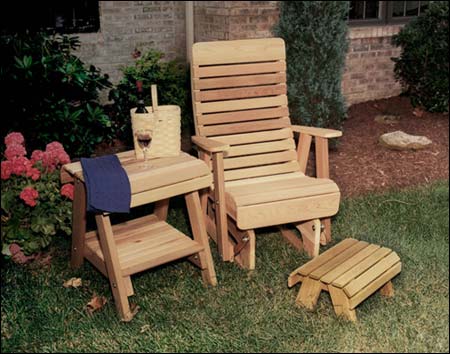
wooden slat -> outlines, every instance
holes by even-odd
[[[174,185],[170,185],[163,187],[147,191],[132,195],[131,200],[130,207],[133,207],[149,203],[168,198],[196,190],[210,187],[212,183],[212,178],[211,174],[206,176],[181,182]]]
[[[288,181],[295,179],[299,177],[306,177],[301,173],[297,171],[291,173],[281,174],[270,176],[264,176],[253,178],[230,181],[226,181],[226,188],[232,188],[244,186],[250,186],[254,184],[264,183],[269,182],[273,182],[285,180]]]
[[[382,247],[351,269],[340,276],[331,283],[337,287],[342,288],[352,280],[357,277],[375,264],[380,260],[388,255],[392,250],[388,248]]]
[[[140,168],[139,165],[133,165],[132,169],[127,166],[125,168],[130,182],[132,194],[172,185],[207,175],[209,174],[209,170],[205,164],[199,160],[192,160],[184,162],[159,168],[151,168],[148,170]]]
[[[258,109],[239,111],[222,113],[206,114],[199,114],[197,118],[197,124],[201,125],[220,124],[249,121],[264,119],[277,118],[283,117],[289,115],[288,107],[278,107],[276,108],[272,108]]]
[[[270,188],[269,184],[265,190],[266,191],[256,192],[241,196],[234,196],[228,189],[228,194],[232,196],[234,203],[238,206],[252,205],[277,201],[320,195],[330,194],[338,192],[336,184],[329,181],[329,183],[307,187],[305,186],[292,185],[282,186],[277,185],[277,188]]]
[[[286,139],[277,141],[260,143],[239,145],[234,146],[227,149],[227,157],[242,156],[256,154],[272,152],[288,150],[295,150],[295,143],[293,139]]]
[[[357,239],[347,238],[328,250],[321,254],[317,257],[298,268],[291,273],[291,275],[298,273],[303,276],[307,276],[313,271],[333,258],[342,252],[346,249],[359,242]]]
[[[294,222],[304,221],[314,219],[325,216],[331,216],[337,213],[339,207],[340,193],[329,194],[311,197],[307,197],[260,204],[248,206],[239,207],[237,211],[237,223],[239,228],[244,230],[274,225],[279,225]]]
[[[261,121],[249,122],[238,123],[224,124],[209,126],[200,126],[199,131],[200,135],[209,136],[213,136],[227,134],[231,134],[252,132],[268,130],[273,130],[277,129],[286,128],[290,126],[290,121],[288,117],[283,117],[285,118],[271,119]]]
[[[159,221],[155,214],[148,215],[131,220],[112,226],[112,230],[116,237],[125,231],[126,232],[132,232],[139,229],[145,225],[149,226]],[[98,237],[97,231],[95,230],[86,234],[86,242],[88,243],[92,241],[91,239],[94,238],[94,239]]]
[[[249,133],[238,134],[223,136],[214,136],[214,140],[219,141],[223,143],[231,145],[248,144],[253,143],[274,141],[283,139],[292,138],[293,134],[290,128],[285,128],[281,129],[268,131],[264,131]]]
[[[381,260],[372,267],[358,277],[356,278],[343,288],[345,293],[350,297],[352,297],[359,291],[377,278],[385,272],[390,268],[400,261],[400,259],[397,254],[394,252]]]
[[[217,101],[247,98],[256,97],[260,97],[280,95],[285,95],[287,91],[286,84],[275,84],[277,85],[254,86],[250,87],[238,88],[233,88],[219,89],[203,91],[194,92],[195,101],[205,102],[212,101]]]
[[[379,249],[381,249],[379,245],[371,244],[365,248],[361,251],[329,272],[320,279],[321,282],[328,284],[332,282],[341,275],[354,267],[359,263]]]
[[[265,38],[261,39],[249,39],[239,40],[219,41],[203,42],[195,43],[192,48],[193,57],[192,60],[193,65],[207,65],[222,64],[259,62],[281,60],[285,60],[285,48],[284,41],[279,38]]]
[[[286,73],[280,72],[281,73],[270,74],[248,75],[237,76],[200,79],[197,78],[193,80],[193,84],[194,90],[216,89],[220,88],[243,87],[248,86],[265,85],[281,83],[286,83]]]
[[[258,155],[253,155],[240,157],[230,158],[226,158],[224,161],[224,166],[225,170],[226,170],[256,166],[268,165],[290,161],[294,161],[296,159],[296,155],[295,151],[285,151],[281,152],[269,153]]]
[[[287,95],[280,95],[278,96],[270,97],[254,98],[235,100],[212,102],[201,103],[199,102],[195,102],[196,110],[197,114],[202,113],[227,112],[249,109],[263,108],[281,106],[287,106]]]
[[[330,184],[334,185],[333,181],[326,179],[318,179],[305,176],[299,173],[295,173],[286,175],[291,177],[289,178],[283,178],[285,175],[278,175],[268,180],[258,179],[249,179],[247,183],[237,184],[227,184],[227,192],[236,197],[245,197],[243,196],[258,194],[266,192],[279,191],[286,189],[291,190],[297,188],[304,189],[318,187],[322,187]]]
[[[245,64],[228,65],[208,66],[200,67],[197,65],[193,65],[193,78],[222,77],[238,75],[259,74],[268,73],[286,72],[286,64],[284,60],[268,62]]]
[[[354,308],[377,290],[380,288],[390,280],[400,273],[403,265],[399,262],[392,267],[375,280],[373,281],[366,287],[360,291],[350,299],[350,308],[352,309]]]
[[[356,254],[358,253],[369,245],[366,241],[360,241],[355,244],[330,260],[326,263],[309,274],[311,278],[318,280],[339,265]]]
[[[290,162],[274,165],[246,168],[241,168],[243,169],[225,171],[225,180],[228,181],[246,178],[250,178],[260,176],[264,176],[280,174],[298,171],[298,163],[295,161],[290,161]]]

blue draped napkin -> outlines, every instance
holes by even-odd
[[[116,155],[108,155],[96,158],[81,158],[81,162],[87,194],[87,211],[94,212],[105,212],[130,213],[131,189],[129,179],[118,158]]]

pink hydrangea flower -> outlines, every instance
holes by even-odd
[[[34,181],[38,180],[40,177],[40,173],[39,169],[35,168],[29,168],[26,173],[27,178],[28,177],[31,177]]]
[[[26,204],[32,207],[33,207],[37,204],[36,200],[39,196],[39,194],[37,190],[36,190],[32,187],[27,187],[23,189],[19,196],[25,203]]]
[[[61,195],[66,197],[72,200],[73,200],[74,192],[74,187],[73,185],[69,183],[62,186],[61,191]]]
[[[25,156],[26,154],[26,150],[24,146],[19,144],[13,143],[12,143],[8,145],[5,151],[5,156],[7,160],[11,160],[17,157]]]
[[[4,141],[7,146],[11,144],[15,144],[22,145],[24,144],[24,138],[22,134],[18,132],[12,132],[5,137]]]
[[[12,173],[16,175],[22,175],[26,173],[32,166],[31,161],[26,158],[27,157],[22,156],[20,157],[16,157],[11,160],[12,164]]]
[[[34,150],[32,153],[31,157],[31,161],[33,165],[37,162],[40,161],[42,161],[44,154],[45,153],[41,150]]]
[[[54,141],[46,145],[46,150],[47,152],[54,151],[58,151],[63,150],[64,152],[64,148],[62,144],[58,142]]]
[[[12,162],[10,161],[2,161],[1,164],[1,179],[4,180],[8,180],[12,173]]]
[[[70,162],[70,157],[65,151],[62,145],[58,142],[53,142],[46,145],[46,151],[42,155],[42,160],[43,166],[47,168],[49,171],[53,171],[58,165],[66,164]]]

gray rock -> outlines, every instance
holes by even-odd
[[[375,122],[383,124],[391,124],[396,123],[400,120],[400,116],[396,115],[377,115],[374,119]]]
[[[380,136],[379,141],[380,144],[388,148],[396,150],[416,150],[425,148],[433,142],[425,136],[418,136],[410,135],[402,131],[394,131],[396,132],[387,133]]]

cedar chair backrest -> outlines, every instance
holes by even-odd
[[[206,42],[193,44],[191,75],[196,134],[225,143],[231,146],[224,161],[225,181],[287,173],[299,170],[287,102],[285,48],[283,39],[278,38]]]

